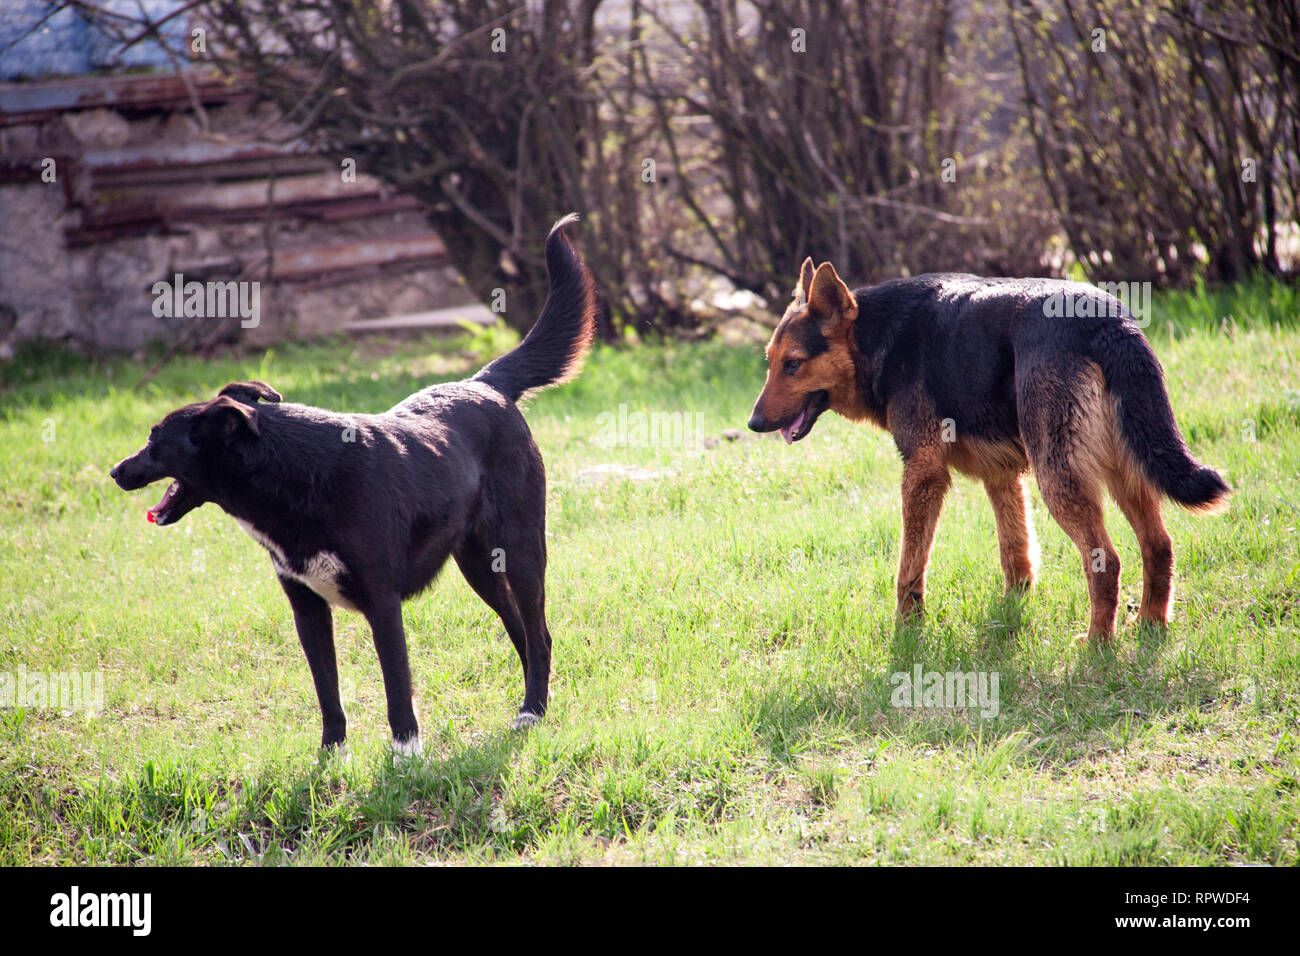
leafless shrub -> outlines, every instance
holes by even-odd
[[[1043,177],[1074,251],[1090,271],[1179,285],[1199,273],[1216,280],[1236,280],[1255,269],[1282,271],[1279,242],[1287,225],[1300,221],[1300,8],[1296,0],[1253,0],[1225,6],[1175,0],[1150,6],[1121,0],[1061,0],[1053,6],[1005,0],[1030,122]]]
[[[757,0],[747,3],[696,3],[699,27],[682,28],[657,15],[656,22],[675,47],[677,58],[657,73],[648,57],[641,86],[656,107],[660,130],[677,167],[694,154],[694,171],[682,176],[682,200],[695,217],[697,241],[674,238],[673,255],[709,264],[743,287],[784,297],[804,255],[833,260],[841,271],[859,281],[925,271],[1042,272],[1040,260],[1053,224],[1030,169],[1015,161],[1020,139],[1013,116],[998,106],[1014,92],[1014,78],[999,74],[995,45],[980,36],[982,5],[943,0],[899,4],[885,0]],[[708,119],[705,133],[683,123],[695,116]]]

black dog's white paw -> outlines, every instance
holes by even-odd
[[[318,767],[322,769],[332,766],[337,768],[351,763],[351,753],[347,746],[346,741],[339,741],[334,743],[320,746],[315,753]]]
[[[518,731],[525,730],[534,726],[540,722],[541,717],[530,712],[521,712],[515,719],[512,724],[512,730]]]
[[[391,745],[394,755],[401,758],[409,758],[421,756],[423,752],[422,744],[418,734],[409,738],[405,741],[400,741],[393,739]]]

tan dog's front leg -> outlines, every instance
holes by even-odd
[[[902,621],[918,618],[923,612],[925,576],[937,523],[944,497],[951,483],[949,472],[938,449],[923,447],[905,461],[902,485],[903,532],[900,565],[897,586],[897,614]]]

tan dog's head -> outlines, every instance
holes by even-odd
[[[757,432],[779,430],[788,444],[806,437],[821,414],[828,408],[841,411],[851,407],[857,374],[849,341],[858,311],[856,300],[828,261],[814,270],[812,258],[804,260],[794,298],[773,334],[765,353],[769,365],[765,385],[757,400],[747,426]]]

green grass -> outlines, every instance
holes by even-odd
[[[1109,649],[1081,645],[1088,605],[1076,551],[1034,498],[1042,557],[1039,586],[1024,602],[1004,600],[992,514],[979,486],[959,478],[946,504],[931,568],[925,625],[895,631],[892,594],[899,535],[899,463],[887,434],[827,415],[799,446],[755,438],[673,448],[601,447],[601,413],[692,411],[710,437],[743,425],[763,377],[760,347],[715,343],[598,350],[577,382],[537,396],[526,413],[549,468],[548,610],[556,647],[551,711],[526,735],[507,730],[523,688],[519,665],[498,621],[452,569],[405,610],[426,757],[392,762],[382,687],[367,627],[356,614],[336,612],[336,635],[352,757],[318,761],[319,715],[307,667],[265,552],[212,505],[163,530],[142,520],[162,488],[125,495],[106,476],[111,463],[137,448],[156,418],[237,378],[265,378],[293,401],[377,412],[431,381],[459,378],[483,361],[469,339],[390,343],[325,342],[212,361],[178,360],[137,393],[144,364],[28,349],[0,373],[0,673],[102,670],[105,702],[98,716],[37,707],[0,708],[0,863],[845,863],[1202,864],[1300,862],[1300,534],[1300,338],[1293,290],[1258,282],[1233,291],[1162,296],[1148,332],[1165,366],[1175,412],[1196,456],[1224,471],[1237,492],[1226,515],[1205,519],[1165,507],[1178,561],[1175,623],[1164,634],[1137,628],[1132,617],[1142,584],[1133,533],[1111,505],[1107,517],[1123,563],[1120,635]],[[920,664],[928,671],[997,671],[1000,711],[893,708],[890,675]]]

